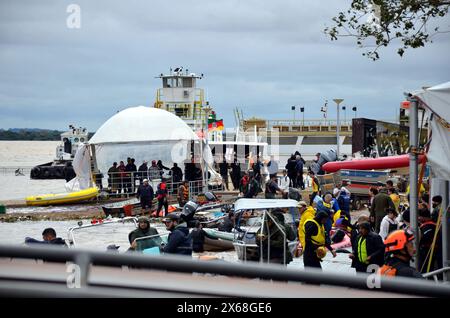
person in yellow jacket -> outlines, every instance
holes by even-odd
[[[304,201],[300,201],[298,205],[299,211],[301,217],[300,218],[298,229],[298,234],[300,245],[301,245],[301,249],[304,250],[305,246],[305,230],[304,226],[305,222],[309,219],[313,219],[315,216],[316,212],[312,206],[308,206],[306,202]],[[298,256],[300,256],[302,252],[300,252]]]
[[[325,246],[332,253],[333,257],[336,257],[336,253],[326,239],[326,235],[324,225],[329,217],[327,212],[323,211],[316,212],[315,218],[306,220],[304,225],[305,233],[305,247],[303,255],[303,261],[305,268],[310,267],[321,268],[321,262],[326,253]]]

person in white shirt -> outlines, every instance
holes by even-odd
[[[279,179],[279,187],[282,191],[283,189],[284,196],[286,196],[286,198],[289,191],[290,178],[287,175],[287,171],[285,168],[283,171],[283,177],[282,175]]]
[[[398,214],[396,210],[393,208],[387,208],[386,210],[387,214],[382,220],[380,227],[380,231],[379,235],[381,236],[384,241],[388,235],[388,234],[398,229],[399,225],[399,223],[397,219]]]

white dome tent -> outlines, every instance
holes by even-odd
[[[151,107],[138,106],[128,108],[114,115],[103,124],[89,141],[90,145],[95,147],[95,156],[98,170],[102,173],[105,174],[113,162],[125,161],[129,157],[134,158],[137,168],[145,160],[151,163],[152,160],[161,160],[165,166],[171,166],[175,161],[182,167],[184,161],[190,157],[190,148],[191,142],[200,140],[197,136],[184,121],[175,115],[167,111]]]

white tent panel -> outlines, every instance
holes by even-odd
[[[167,111],[157,108],[142,106],[128,108],[116,114],[109,119],[101,126],[90,140],[90,144],[118,143],[137,142],[143,142],[169,140],[175,141],[178,140],[198,140],[198,137],[186,123],[182,119]]]

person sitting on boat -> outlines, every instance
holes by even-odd
[[[149,185],[149,180],[144,178],[143,183],[144,184],[139,185],[136,195],[137,197],[140,201],[143,211],[147,208],[148,208],[150,213],[150,211],[152,207],[152,203],[154,196],[154,191],[151,185]]]
[[[42,235],[43,241],[40,241],[33,238],[27,237],[25,239],[25,243],[28,244],[45,244],[58,245],[62,246],[67,247],[65,240],[59,237],[57,237],[56,231],[52,228],[46,228],[42,233]]]
[[[385,247],[381,236],[371,231],[371,227],[369,222],[364,222],[358,225],[359,233],[357,237],[353,240],[352,245],[352,253],[348,255],[351,260],[352,258],[352,267],[355,268],[357,272],[367,272],[368,265],[373,264],[377,265],[382,266],[384,262],[384,251]]]
[[[202,224],[197,219],[195,222],[194,228],[190,234],[192,238],[192,248],[193,252],[199,253],[203,253],[204,251],[204,247],[205,239],[206,237],[210,239],[217,240],[217,238],[210,235],[204,230],[203,231]]]
[[[320,211],[318,210],[314,218],[306,220],[304,225],[305,237],[305,245],[303,255],[303,261],[305,268],[308,267],[321,268],[321,262],[323,257],[324,259],[326,252],[326,247],[333,255],[333,257],[336,257],[336,252],[332,248],[330,242],[327,242],[326,237],[324,225],[327,221],[329,217],[328,213],[322,210]]]
[[[165,216],[169,211],[168,208],[168,194],[167,185],[163,180],[158,186],[157,192],[156,192],[158,203],[157,211],[156,212],[157,216]],[[161,215],[161,211],[164,206],[164,213]]]
[[[174,213],[170,213],[163,221],[165,225],[167,230],[171,232],[168,237],[167,243],[162,248],[162,253],[173,254],[188,255],[192,255],[192,238],[189,234],[189,230],[186,223],[182,221],[178,215]]]
[[[130,245],[129,250],[141,250],[161,245],[161,239],[158,235],[158,231],[154,228],[150,226],[149,218],[145,217],[140,217],[138,220],[138,228],[129,233],[128,237]],[[148,237],[149,236],[156,236],[145,240],[135,240],[143,237]]]
[[[228,214],[218,226],[218,230],[224,232],[232,232],[232,231],[235,226],[235,217],[234,212],[230,211]]]
[[[268,223],[257,232],[256,244],[260,246],[262,243],[263,258],[266,262],[270,254],[270,263],[287,264],[293,260],[292,255],[288,247],[288,241],[292,241],[296,239],[296,235],[292,228],[285,223],[284,212],[280,209],[275,209],[271,212],[271,216],[267,215],[266,222]],[[270,244],[270,247],[267,245]]]

